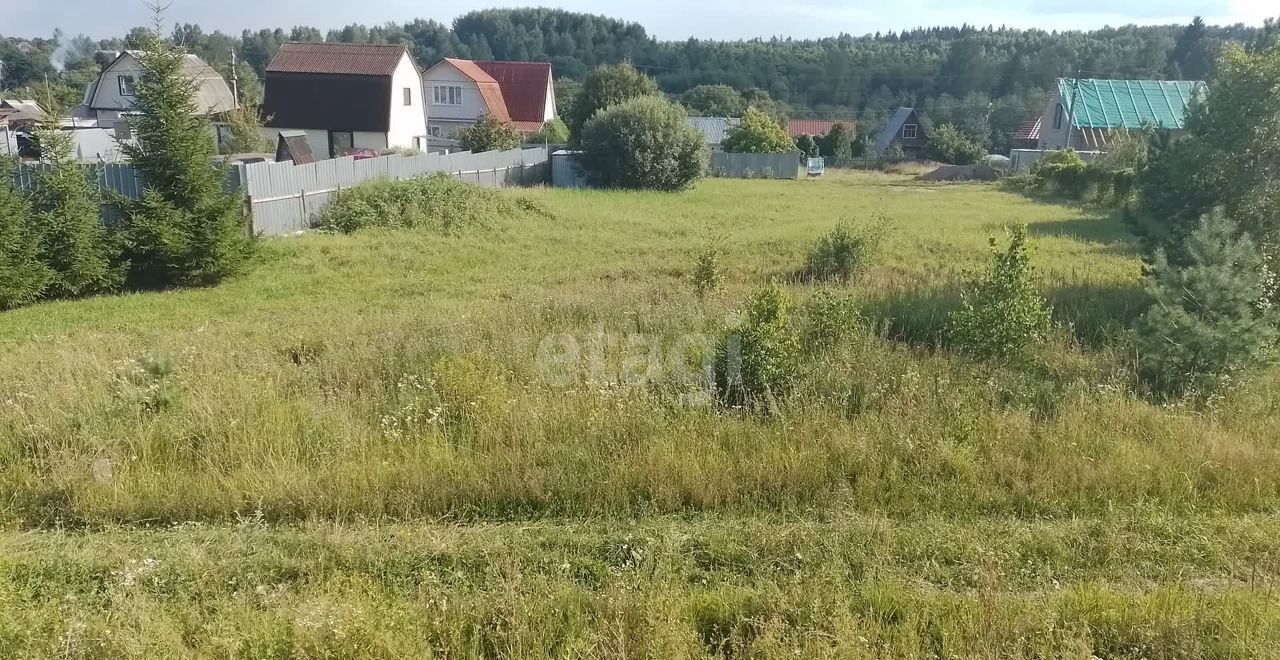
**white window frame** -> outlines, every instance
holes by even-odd
[[[903,125],[901,133],[902,139],[916,139],[918,136],[918,124],[910,123]],[[909,128],[909,134],[907,133]]]
[[[433,105],[450,106],[459,106],[463,105],[463,90],[462,85],[435,85],[433,88]]]
[[[413,105],[412,87],[404,87],[402,96],[403,96],[403,106],[409,106]]]
[[[126,97],[132,97],[136,96],[136,81],[133,75],[118,75],[118,87],[120,95]]]
[[[440,126],[436,125],[428,126],[428,135],[432,137],[442,137],[442,130]]]

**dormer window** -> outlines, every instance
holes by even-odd
[[[902,128],[901,137],[908,140],[917,138],[918,128],[918,124],[904,124]]]
[[[119,95],[129,97],[136,96],[135,81],[135,77],[128,75],[120,75],[118,79]]]

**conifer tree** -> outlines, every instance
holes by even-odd
[[[29,204],[24,196],[12,184],[11,164],[0,158],[0,311],[28,304],[38,299],[53,278],[53,272],[39,261],[39,243]]]
[[[1171,263],[1161,251],[1157,253],[1148,288],[1155,302],[1136,327],[1140,375],[1152,391],[1165,396],[1210,395],[1247,371],[1266,364],[1277,339],[1276,315],[1267,303],[1267,274],[1257,247],[1224,213],[1216,212],[1203,218],[1199,226],[1187,237],[1184,250],[1188,262],[1182,266]]]
[[[226,190],[227,170],[216,163],[217,149],[211,124],[194,102],[198,83],[185,73],[185,53],[160,37],[158,8],[153,6],[157,14],[156,28],[151,30],[139,58],[141,73],[136,85],[136,115],[131,121],[135,142],[121,147],[148,187],[141,200],[123,203],[130,264],[130,284],[140,288],[160,288],[178,285],[213,285],[243,269],[253,248],[240,199]]]

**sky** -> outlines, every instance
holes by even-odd
[[[1197,14],[1211,24],[1260,24],[1268,16],[1280,16],[1280,4],[1273,0],[1030,0],[895,0],[888,2],[849,0],[688,0],[543,0],[541,4],[639,22],[652,35],[665,40],[682,40],[691,37],[721,39],[785,36],[800,38],[832,36],[845,32],[855,35],[925,26],[990,25],[1056,30],[1100,28],[1108,25],[1184,23]],[[197,23],[207,30],[239,31],[245,28],[313,26],[326,30],[352,23],[377,24],[427,18],[446,23],[468,11],[499,6],[483,0],[456,0],[446,3],[407,0],[173,0],[167,21]],[[11,36],[43,36],[60,27],[66,35],[86,34],[98,38],[121,35],[133,26],[150,22],[141,0],[0,0],[0,34]]]

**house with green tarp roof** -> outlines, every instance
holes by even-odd
[[[1103,151],[1118,132],[1135,131],[1147,126],[1176,133],[1184,129],[1187,110],[1193,99],[1204,91],[1205,83],[1197,81],[1120,80],[1059,78],[1042,119],[1038,146],[1042,149],[1071,148],[1081,151]]]

